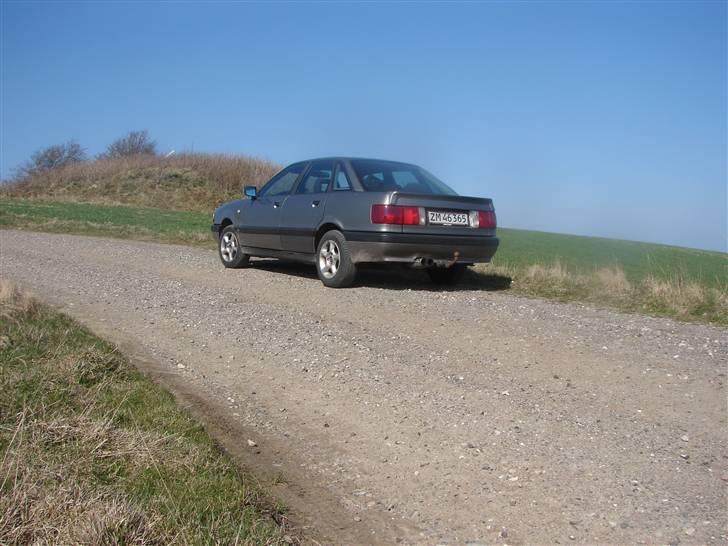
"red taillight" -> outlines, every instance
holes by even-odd
[[[479,220],[478,227],[482,229],[496,229],[496,216],[494,211],[478,211]]]
[[[420,222],[420,212],[418,207],[404,206],[402,209],[402,225],[418,225]]]
[[[386,205],[376,204],[372,206],[371,213],[371,219],[373,224],[402,224],[402,212],[401,207],[393,205]]]
[[[420,213],[418,207],[392,205],[374,204],[371,210],[371,221],[375,224],[417,225],[420,223]]]

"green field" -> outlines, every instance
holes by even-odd
[[[0,227],[28,229],[55,232],[65,232],[159,241],[200,244],[211,242],[210,231],[211,215],[193,212],[146,208],[140,208],[69,202],[53,202],[33,200],[17,200],[0,200]]]
[[[707,286],[724,287],[728,281],[728,254],[671,246],[621,240],[499,228],[497,233],[502,241],[493,263],[503,265],[508,264],[517,267],[525,267],[536,263],[547,264],[558,261],[567,268],[584,273],[589,273],[596,268],[618,266],[622,268],[631,282],[639,281],[648,275],[667,280],[681,279],[694,281]]]
[[[634,311],[727,324],[728,320],[728,254],[655,244],[500,228],[498,232],[501,243],[492,265],[479,267],[478,272],[513,278],[512,292],[566,301],[586,301]],[[210,215],[204,213],[69,202],[51,202],[35,200],[0,199],[0,227],[56,232],[66,232],[188,244],[213,248],[210,230]],[[470,281],[477,283],[477,276],[471,275]]]
[[[631,281],[639,281],[648,274],[668,280],[678,277],[714,287],[723,286],[728,278],[728,254],[655,244],[512,229],[499,228],[498,233],[501,243],[493,263],[518,268],[527,267],[533,264],[551,264],[557,261],[569,269],[587,274],[597,267],[620,266]],[[136,234],[145,238],[201,244],[206,245],[210,240],[210,215],[192,212],[67,202],[4,200],[0,202],[0,227],[21,227],[63,232],[72,231],[82,233],[124,237]]]

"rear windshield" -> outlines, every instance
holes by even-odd
[[[380,192],[399,191],[411,193],[438,195],[458,195],[455,191],[434,176],[418,166],[407,164],[387,161],[373,160],[351,160],[351,164],[365,190],[373,192]]]

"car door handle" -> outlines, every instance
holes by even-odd
[[[280,202],[273,202],[273,207],[276,208],[280,207]]]
[[[313,201],[311,206],[313,207],[317,207],[320,203],[320,201],[318,200],[314,200],[316,201]]]

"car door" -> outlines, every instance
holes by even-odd
[[[335,160],[316,160],[311,163],[295,190],[286,200],[281,210],[280,221],[280,229],[282,246],[284,250],[294,252],[311,254],[315,251],[313,247],[315,233],[322,219],[329,188],[333,180]]]
[[[255,199],[249,199],[244,201],[237,215],[237,228],[242,246],[274,250],[282,249],[279,228],[281,214],[285,202],[307,164],[305,162],[291,165],[276,175],[262,188]]]

